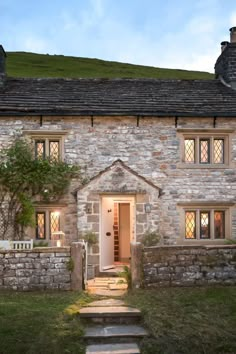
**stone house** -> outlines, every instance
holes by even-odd
[[[76,163],[80,165],[87,182],[82,184],[74,179],[68,192],[57,204],[36,204],[36,229],[28,231],[29,235],[39,240],[50,240],[51,233],[59,230],[65,232],[67,244],[82,237],[92,230],[97,236],[97,244],[92,247],[89,262],[102,271],[113,266],[115,262],[126,262],[130,256],[130,241],[140,241],[146,232],[155,231],[161,238],[161,245],[223,244],[228,239],[236,239],[236,26],[230,29],[231,42],[222,42],[222,52],[216,62],[215,68],[216,78],[212,80],[109,79],[33,79],[5,77],[5,51],[0,45],[0,147],[7,146],[16,135],[27,135],[33,139],[36,155],[53,155],[72,164]]]

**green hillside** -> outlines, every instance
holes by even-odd
[[[213,74],[205,72],[191,71],[175,69],[167,69],[145,66],[121,63],[96,59],[85,58],[64,56],[62,55],[46,55],[23,52],[7,52],[7,74],[12,77],[55,77],[78,78],[150,78],[173,79],[210,79],[214,77]]]

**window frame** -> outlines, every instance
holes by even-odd
[[[191,203],[178,203],[177,207],[178,206],[180,214],[180,235],[178,243],[211,244],[215,244],[224,243],[226,240],[231,239],[232,230],[231,215],[232,214],[231,209],[234,205],[234,203],[227,203],[223,202],[221,203],[207,202],[199,203],[193,202]],[[224,212],[224,238],[215,238],[215,229],[214,216],[216,211],[220,211]],[[195,212],[195,238],[186,238],[185,212]],[[200,215],[203,212],[209,212],[210,216],[209,230],[210,238],[201,238],[200,231],[201,226],[200,225],[201,222]]]
[[[177,129],[177,135],[180,140],[180,162],[176,165],[180,168],[212,168],[216,169],[225,168],[229,168],[231,165],[231,146],[232,134],[235,130],[227,129],[219,129],[215,128],[213,129]],[[194,155],[195,162],[185,162],[185,139],[194,140],[195,144]],[[214,163],[214,140],[218,139],[224,141],[223,146],[223,163]],[[201,141],[205,140],[209,140],[209,156],[208,158],[209,162],[201,162]]]
[[[51,206],[45,205],[39,205],[35,207],[35,212],[36,226],[34,230],[34,236],[35,240],[40,241],[40,240],[47,241],[51,241],[51,229],[50,227],[51,213],[55,212],[59,212],[60,213],[59,224],[59,231],[63,231],[64,233],[65,219],[65,214],[64,210],[65,206],[59,205],[49,205]],[[37,216],[38,212],[40,214],[44,214],[45,220],[44,231],[45,229],[45,238],[38,238],[37,235]]]
[[[46,157],[50,157],[50,142],[53,142],[58,141],[59,143],[59,161],[63,161],[65,156],[64,157],[64,153],[65,135],[69,132],[64,130],[58,131],[37,130],[31,130],[29,131],[25,130],[24,133],[25,135],[29,136],[29,137],[33,143],[34,144],[35,158],[37,158],[36,151],[36,145],[37,141],[45,142],[44,143],[45,151],[44,158]]]

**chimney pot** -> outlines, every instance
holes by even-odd
[[[226,48],[229,43],[228,41],[222,41],[221,44],[221,52],[223,52],[225,48]]]
[[[232,27],[229,29],[230,33],[230,42],[232,43],[236,43],[236,27]]]

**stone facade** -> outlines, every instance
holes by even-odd
[[[166,286],[180,286],[223,285],[236,285],[236,245],[226,245],[224,246],[188,246],[178,247],[174,246],[162,247],[155,247],[145,248],[143,251],[143,270],[144,274],[143,281],[143,285],[148,288]]]
[[[230,214],[229,237],[236,239],[236,213],[235,206],[236,184],[236,121],[234,117],[222,118],[218,117],[215,123],[215,129],[231,129],[232,133],[230,138],[229,151],[230,164],[225,168],[185,168],[179,165],[181,158],[181,139],[178,133],[178,129],[207,130],[213,130],[213,118],[179,118],[177,122],[174,117],[143,117],[139,119],[139,126],[137,126],[137,117],[93,117],[93,125],[90,117],[82,117],[44,116],[42,126],[40,124],[40,117],[0,117],[0,148],[9,145],[15,135],[27,134],[27,131],[36,130],[41,134],[50,131],[66,131],[64,138],[64,157],[67,162],[80,165],[84,177],[83,186],[79,181],[73,180],[68,193],[60,200],[64,217],[64,230],[68,244],[78,239],[87,230],[93,230],[98,236],[100,224],[100,195],[119,193],[123,195],[134,194],[136,207],[136,239],[140,240],[144,232],[151,228],[157,231],[162,237],[163,245],[174,245],[178,243],[184,243],[184,238],[181,232],[181,221],[179,204],[196,201],[200,204],[211,201],[218,203],[230,203],[231,207]],[[94,257],[90,262],[98,264],[100,251],[98,246],[93,246]],[[148,215],[144,209],[146,203],[151,203],[151,211]]]
[[[7,290],[7,289],[24,291],[33,290],[71,290],[71,273],[67,268],[67,264],[70,259],[70,247],[65,248],[36,248],[32,250],[18,251],[0,251],[0,289]]]

